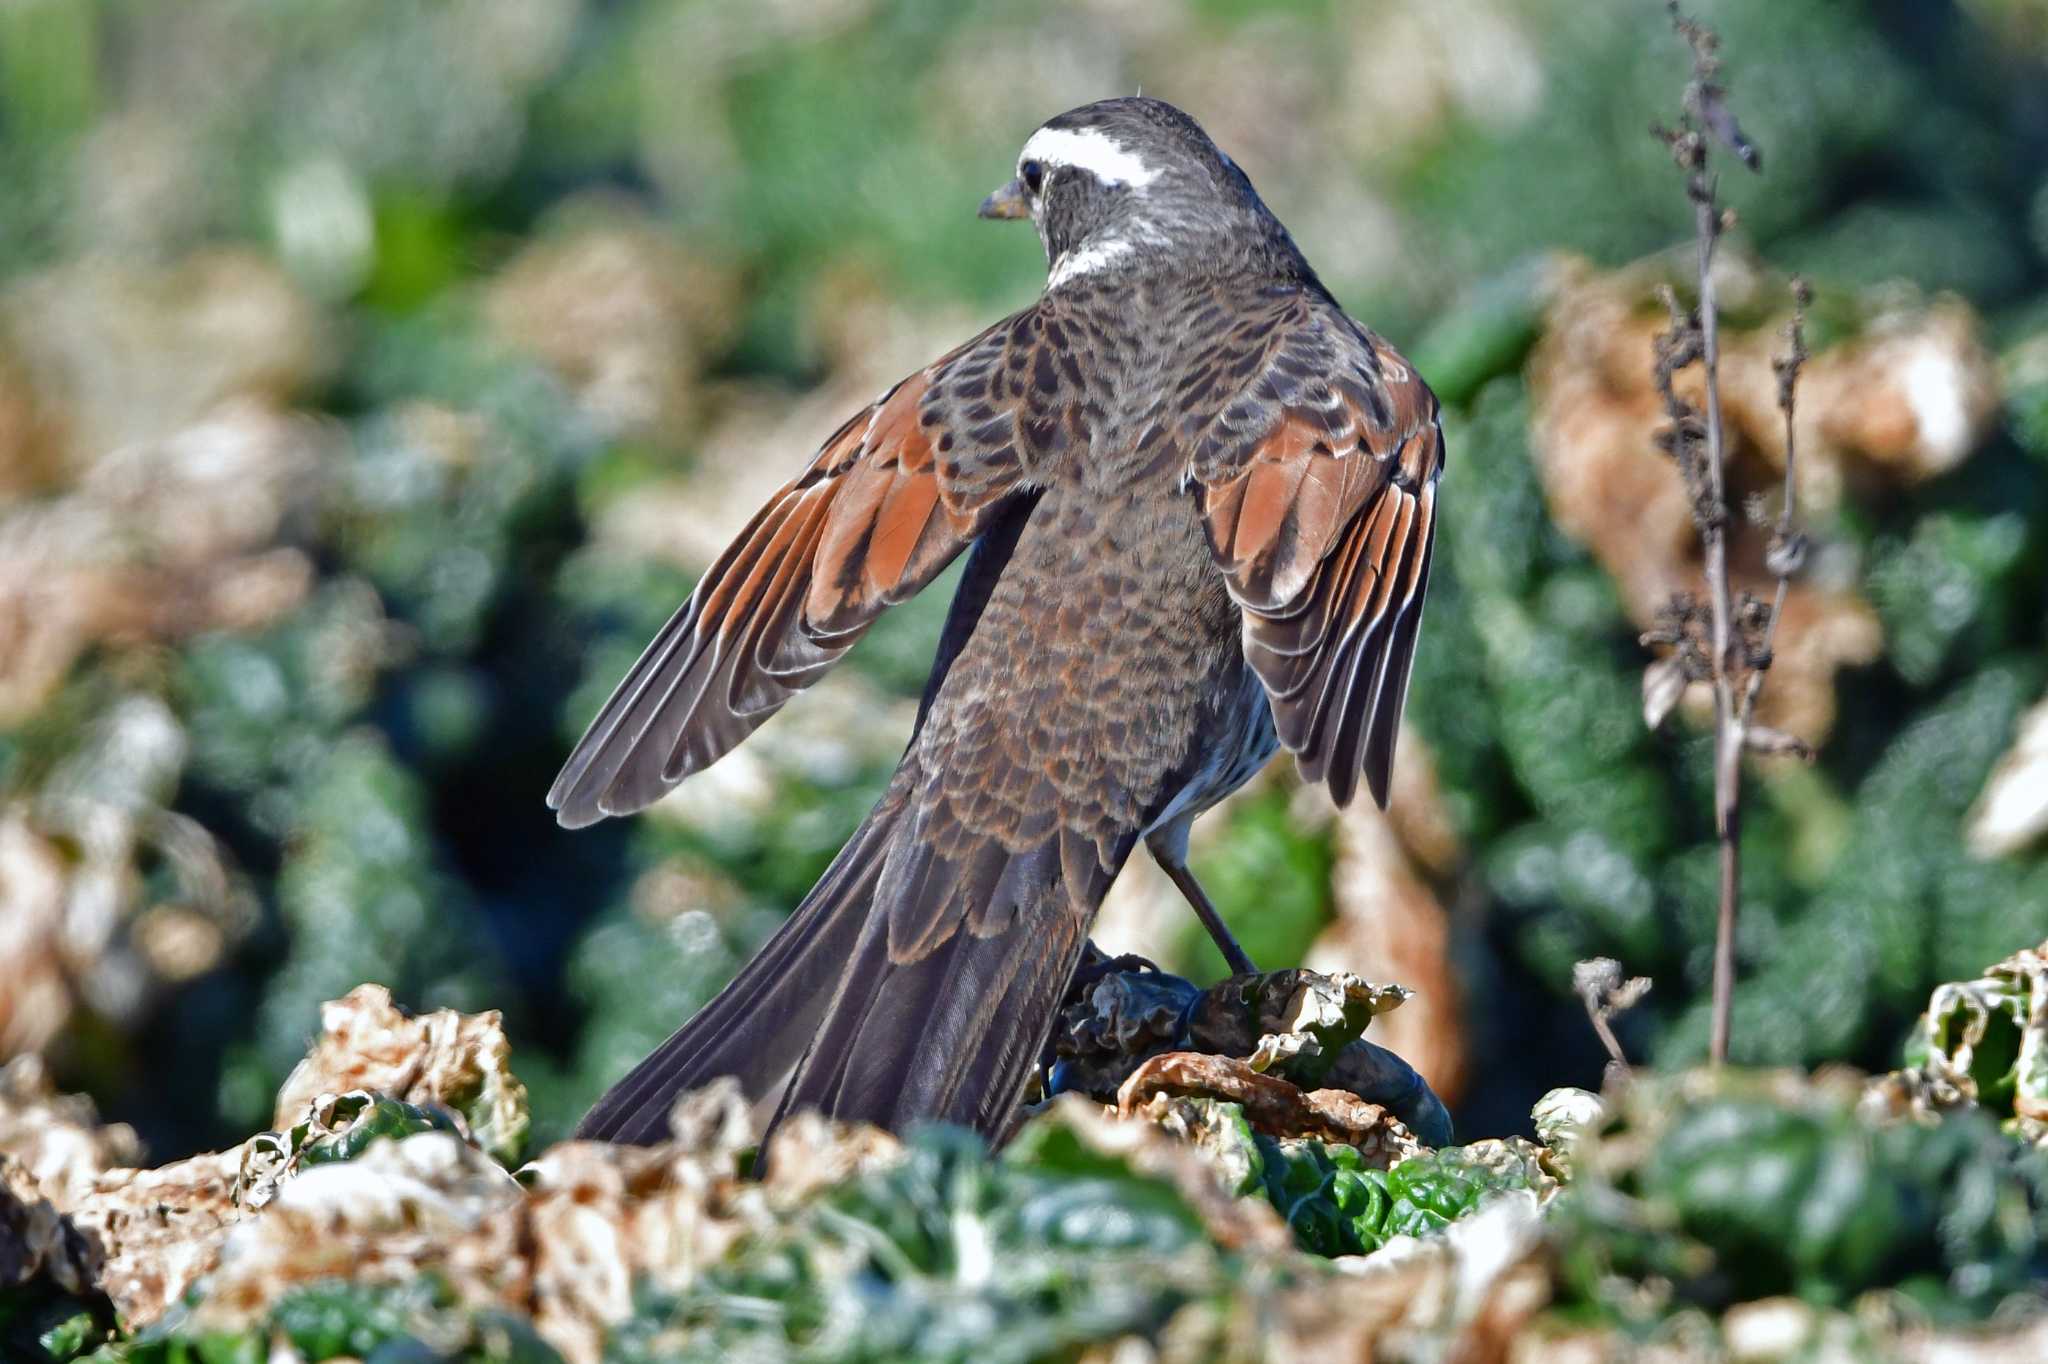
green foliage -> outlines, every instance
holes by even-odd
[[[1874,529],[1846,521],[1832,532],[1850,544],[1869,536],[1869,589],[1887,626],[1889,682],[1844,676],[1845,738],[1825,752],[1817,773],[1782,773],[1754,786],[1745,822],[1742,943],[1747,985],[1737,996],[1736,1052],[1752,1061],[1809,1064],[1836,1057],[1877,1062],[1903,1032],[1933,981],[1966,974],[2048,931],[2040,858],[1976,861],[1961,846],[1961,824],[2024,707],[2039,696],[2040,582],[2048,541],[2040,511],[2048,480],[2012,448],[1993,444],[1970,474],[1909,505],[1888,507]],[[1707,835],[1703,750],[1691,739],[1658,741],[1642,731],[1635,689],[1644,659],[1606,583],[1548,521],[1526,449],[1527,397],[1523,381],[1504,377],[1481,387],[1447,434],[1454,451],[1440,557],[1409,712],[1432,746],[1449,806],[1513,929],[1512,960],[1561,995],[1576,959],[1610,954],[1660,982],[1638,1020],[1658,1058],[1681,1062],[1704,1053],[1708,978],[1718,871]]]
[[[445,1311],[449,1303],[436,1284],[424,1282],[403,1288],[376,1290],[349,1284],[314,1284],[293,1292],[280,1301],[272,1315],[272,1325],[302,1353],[316,1360],[341,1355],[363,1356],[410,1333],[410,1328],[424,1313]]]
[[[1276,788],[1241,802],[1232,813],[1227,837],[1197,851],[1192,860],[1195,872],[1218,905],[1245,952],[1258,964],[1298,962],[1329,917],[1329,876],[1333,858],[1326,838],[1304,831],[1288,812],[1288,793]],[[1219,951],[1192,916],[1179,945],[1189,973],[1199,978],[1219,978],[1230,972]]]
[[[1302,1250],[1321,1256],[1368,1254],[1395,1236],[1423,1237],[1476,1210],[1489,1194],[1537,1187],[1530,1174],[1535,1151],[1524,1143],[1520,1150],[1499,1143],[1429,1150],[1386,1169],[1370,1168],[1360,1150],[1347,1144],[1308,1138],[1277,1138],[1253,1129],[1240,1104],[1210,1098],[1182,1099],[1199,1120],[1189,1124],[1190,1140],[1201,1148],[1227,1188],[1238,1197],[1265,1198],[1282,1217]],[[1027,1154],[1064,1129],[1043,1122],[1026,1127],[1018,1142]]]
[[[427,653],[473,656],[483,648],[482,634],[520,588],[515,578],[537,549],[559,556],[560,547],[547,543],[560,502],[595,445],[558,385],[545,371],[487,339],[465,307],[447,304],[436,311],[375,328],[364,347],[355,379],[362,402],[377,404],[358,422],[339,494],[330,505],[328,530],[345,560],[378,587],[395,613],[417,627]]]
[[[396,761],[379,736],[357,732],[341,739],[301,789],[305,801],[293,845],[277,879],[278,906],[292,928],[294,949],[265,999],[264,1056],[270,1071],[281,1076],[303,1050],[302,1020],[316,1017],[318,1002],[338,997],[364,979],[387,982],[399,996],[429,1007],[487,1008],[498,998],[489,940],[458,886],[440,869],[427,829],[424,785],[416,774]]]
[[[716,913],[694,909],[664,923],[651,923],[627,911],[611,913],[581,936],[567,965],[570,995],[588,1010],[591,1019],[578,1036],[572,1073],[581,1076],[622,1074],[714,995],[772,928],[777,915],[761,910]],[[591,1097],[582,1089],[560,1094],[558,1082],[536,1088],[536,1108],[543,1123],[562,1135]]]
[[[1307,1139],[1274,1139],[1260,1135],[1255,1139],[1260,1160],[1257,1185],[1280,1212],[1303,1249],[1326,1256],[1371,1253],[1396,1236],[1424,1237],[1477,1210],[1487,1194],[1531,1188],[1527,1175],[1517,1168],[1500,1168],[1474,1160],[1459,1148],[1447,1148],[1407,1159],[1387,1170],[1366,1168],[1356,1147]]]
[[[1856,1114],[1851,1095],[1824,1087],[1787,1095],[1787,1082],[1732,1074],[1713,1086],[1691,1081],[1642,1081],[1653,1093],[1628,1099],[1628,1119],[1551,1208],[1570,1303],[1624,1319],[1681,1306],[1710,1308],[1790,1293],[1824,1306],[1845,1306],[1867,1290],[1896,1290],[1937,1321],[1982,1320],[2013,1298],[2033,1298],[2048,1268],[2048,1167],[2040,1153],[2013,1143],[1982,1113],[1953,1114],[1937,1124],[1876,1124]]]
[[[1540,332],[1543,268],[1540,259],[1530,259],[1479,282],[1430,327],[1413,346],[1412,358],[1442,402],[1460,408],[1470,403],[1488,381],[1516,372]]]
[[[1935,680],[1957,645],[1974,633],[1988,643],[2008,637],[2013,628],[2012,613],[2022,607],[2027,592],[2018,575],[2028,540],[2025,512],[2011,508],[1994,514],[1936,511],[1914,525],[1910,542],[1886,541],[1878,547],[1869,577],[1873,598],[1883,616],[1892,664],[1907,681],[1921,686]]]
[[[2024,450],[2035,459],[2048,461],[2048,381],[2037,376],[2019,381],[2007,395],[2012,434]]]
[[[129,795],[216,834],[263,921],[197,981],[148,983],[126,1016],[82,1024],[58,1062],[167,1153],[235,1141],[261,1122],[323,999],[378,979],[408,1004],[505,1008],[547,1134],[712,995],[823,868],[881,785],[887,754],[833,766],[765,758],[766,814],[703,828],[660,819],[562,835],[539,804],[566,746],[690,587],[689,575],[610,523],[643,487],[693,478],[731,412],[842,377],[862,357],[952,339],[1032,295],[1042,271],[1031,234],[974,222],[971,207],[1009,169],[1020,135],[1059,104],[1143,86],[1245,135],[1233,149],[1348,305],[1403,347],[1445,400],[1449,453],[1438,554],[1409,706],[1466,858],[1447,890],[1480,1063],[1469,1100],[1496,1115],[1599,1066],[1566,988],[1575,959],[1610,954],[1658,984],[1626,1026],[1630,1053],[1679,1063],[1703,1050],[1715,879],[1698,734],[1641,732],[1636,634],[1600,570],[1551,523],[1529,454],[1529,356],[1560,247],[1614,267],[1685,234],[1683,193],[1644,124],[1673,115],[1685,59],[1653,6],[1488,0],[1476,38],[1392,6],[1206,4],[1122,17],[1021,3],[796,5],[765,22],[743,5],[391,3],[372,25],[328,0],[24,0],[0,12],[0,283],[101,259],[174,262],[205,246],[292,281],[316,358],[232,395],[308,422],[316,454],[275,539],[311,568],[306,600],[262,628],[113,642],[82,657],[38,713],[0,735],[0,783],[30,809],[126,697],[162,701],[188,744]],[[2033,60],[1955,7],[1732,0],[1714,5],[1738,109],[1767,154],[1767,176],[1725,182],[1746,234],[1775,263],[1815,274],[1820,343],[1854,333],[1860,282],[1957,288],[2002,338],[2006,430],[1948,476],[1900,491],[1849,483],[1814,572],[1865,594],[1884,622],[1885,656],[1839,679],[1840,721],[1815,767],[1754,782],[1747,811],[1737,1053],[1754,1061],[1887,1060],[1931,988],[2048,935],[2048,865],[2038,848],[1983,862],[1958,837],[1987,774],[2043,688],[2048,615],[2048,383],[2041,378],[2043,259]],[[703,264],[715,307],[715,326],[599,277],[561,294],[545,340],[595,332],[574,361],[543,364],[511,343],[492,308],[506,264],[596,199]],[[1331,851],[1271,790],[1241,804],[1197,868],[1259,963],[1296,962],[1330,917]],[[79,411],[31,372],[28,409],[85,430],[110,410],[153,443],[220,398],[201,364],[160,395],[118,354]],[[892,703],[919,693],[953,578],[880,621],[845,666]],[[8,467],[9,512],[77,483],[93,450],[62,448]],[[619,379],[690,399],[672,422],[620,423],[576,388]],[[1244,52],[1293,53],[1305,88],[1348,91],[1344,101],[1273,102]],[[13,327],[0,362],[0,440],[15,441],[16,345],[63,329],[39,315]],[[750,457],[793,473],[827,419]],[[731,530],[744,513],[688,482],[682,510]],[[1378,59],[1402,63],[1398,121],[1372,100]],[[1580,1054],[1520,1054],[1551,1027],[1585,1039]],[[664,874],[702,888],[650,908],[646,882]],[[1190,923],[1183,963],[1216,974],[1223,965]]]
[[[98,1364],[258,1364],[271,1356],[272,1341],[283,1338],[310,1364],[347,1357],[369,1364],[561,1364],[561,1356],[535,1334],[528,1322],[496,1312],[469,1313],[459,1308],[440,1281],[424,1278],[405,1285],[374,1285],[338,1280],[307,1284],[286,1292],[266,1318],[242,1330],[224,1331],[193,1327],[180,1319],[90,1357]]]
[[[899,1360],[1017,1362],[1064,1357],[1081,1346],[1135,1332],[1153,1337],[1179,1307],[1227,1290],[1229,1263],[1210,1243],[1199,1219],[1171,1187],[1086,1148],[1070,1134],[1056,1129],[993,1162],[970,1135],[933,1127],[912,1138],[903,1162],[828,1193],[670,1302],[649,1300],[612,1342],[606,1359],[617,1362],[792,1357],[834,1364]]]
[[[43,1277],[28,1283],[0,1287],[0,1358],[32,1364],[64,1364],[88,1356],[114,1334],[113,1313],[104,1300],[88,1301],[61,1289]]]
[[[396,1140],[420,1132],[434,1130],[456,1133],[456,1124],[443,1112],[412,1105],[384,1096],[363,1096],[352,1112],[343,1107],[350,1102],[347,1095],[335,1105],[335,1124],[348,1123],[345,1129],[309,1143],[298,1154],[302,1167],[352,1161],[374,1141],[386,1138]]]
[[[1956,1089],[2014,1130],[2040,1142],[2042,1113],[2048,1112],[2048,967],[2038,950],[2026,950],[1986,970],[1976,979],[1944,983],[1936,988],[1905,1049],[1905,1064]]]
[[[1774,950],[1761,955],[1754,988],[1739,992],[1736,1013],[1739,1055],[1773,1063],[1808,1063],[1830,1057],[1887,1056],[1925,1000],[1931,981],[1968,977],[2015,946],[2048,936],[2048,870],[2024,860],[1982,863],[1963,848],[1956,832],[1999,751],[2010,739],[2020,709],[2038,694],[2041,672],[2035,659],[1999,659],[1931,704],[1889,744],[1854,794],[1846,843],[1804,911],[1755,930]],[[1696,1002],[1664,1053],[1678,1059],[1704,1053],[1705,1004]],[[1874,1027],[1879,1018],[1893,1021],[1884,1033]]]

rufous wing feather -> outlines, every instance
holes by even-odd
[[[1274,403],[1273,417],[1232,462],[1211,464],[1199,494],[1212,553],[1244,615],[1244,653],[1268,691],[1278,737],[1295,754],[1305,780],[1324,782],[1339,806],[1353,798],[1361,775],[1378,805],[1385,806],[1433,550],[1443,446],[1435,399],[1398,357],[1361,331],[1315,327],[1302,346],[1339,371]],[[1355,351],[1331,344],[1331,331]]]
[[[828,438],[801,475],[778,492],[711,567],[596,716],[547,796],[562,825],[574,828],[642,808],[731,749],[844,655],[881,611],[920,590],[984,529],[1018,480],[1015,449],[997,445],[982,462],[1009,470],[1007,481],[972,463],[977,452],[949,433],[947,404],[929,399],[950,364],[975,350],[974,343],[902,382]],[[935,455],[941,441],[962,450],[944,466]],[[948,474],[972,476],[971,493],[954,486]]]

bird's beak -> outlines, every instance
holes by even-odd
[[[988,195],[979,206],[979,216],[984,219],[997,220],[1025,219],[1030,216],[1028,197],[1021,181],[1014,179]]]

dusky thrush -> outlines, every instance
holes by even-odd
[[[724,754],[844,655],[876,617],[969,553],[907,751],[881,799],[812,891],[730,985],[592,1107],[578,1135],[636,1143],[660,1139],[675,1095],[721,1075],[736,1076],[769,1124],[802,1107],[892,1127],[946,1119],[997,1137],[1011,1120],[1109,885],[1142,839],[1241,971],[1251,969],[1185,864],[1189,825],[1284,747],[1342,805],[1362,780],[1383,806],[1431,561],[1443,451],[1436,398],[1392,346],[1345,314],[1234,161],[1177,107],[1143,97],[1106,100],[1055,117],[1029,137],[1012,180],[981,204],[982,217],[1033,221],[1050,265],[1041,298],[901,382],[841,426],[718,558],[592,722],[547,797],[567,828],[639,810]]]

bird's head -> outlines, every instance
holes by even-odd
[[[980,206],[982,218],[1032,220],[1046,249],[1051,289],[1077,277],[1111,271],[1130,273],[1163,266],[1226,265],[1236,257],[1287,242],[1285,234],[1260,200],[1247,177],[1190,116],[1165,101],[1140,96],[1099,101],[1056,116],[1034,132],[1019,153],[1015,178],[989,195]]]

